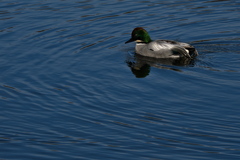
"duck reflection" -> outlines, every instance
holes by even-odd
[[[155,67],[155,68],[172,70],[180,72],[182,71],[175,66],[194,66],[194,59],[190,58],[185,58],[171,59],[173,58],[165,59],[160,59],[142,56],[138,54],[134,54],[136,55],[129,57],[126,61],[126,62],[131,69],[132,73],[138,78],[143,78],[149,75],[150,73],[151,67]]]

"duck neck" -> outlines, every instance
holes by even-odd
[[[152,41],[149,36],[147,39],[145,36],[144,40],[136,40],[136,42],[140,44],[140,43],[143,44],[143,43],[146,44],[151,42]]]
[[[147,34],[145,34],[144,39],[144,43],[150,43],[152,41],[149,35]]]

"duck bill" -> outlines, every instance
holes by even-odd
[[[129,40],[125,42],[125,44],[128,43],[133,42],[135,40],[131,38],[130,40],[129,38]]]

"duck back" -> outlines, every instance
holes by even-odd
[[[195,48],[190,45],[186,43],[179,42],[167,40],[156,40],[149,43],[137,43],[136,46],[136,53],[141,55],[155,58],[175,58],[186,57],[191,58],[197,56],[198,54]]]

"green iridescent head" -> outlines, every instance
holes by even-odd
[[[144,43],[148,43],[152,41],[147,31],[141,27],[139,27],[135,28],[132,32],[132,37],[127,41],[125,43],[133,42],[134,41]]]

